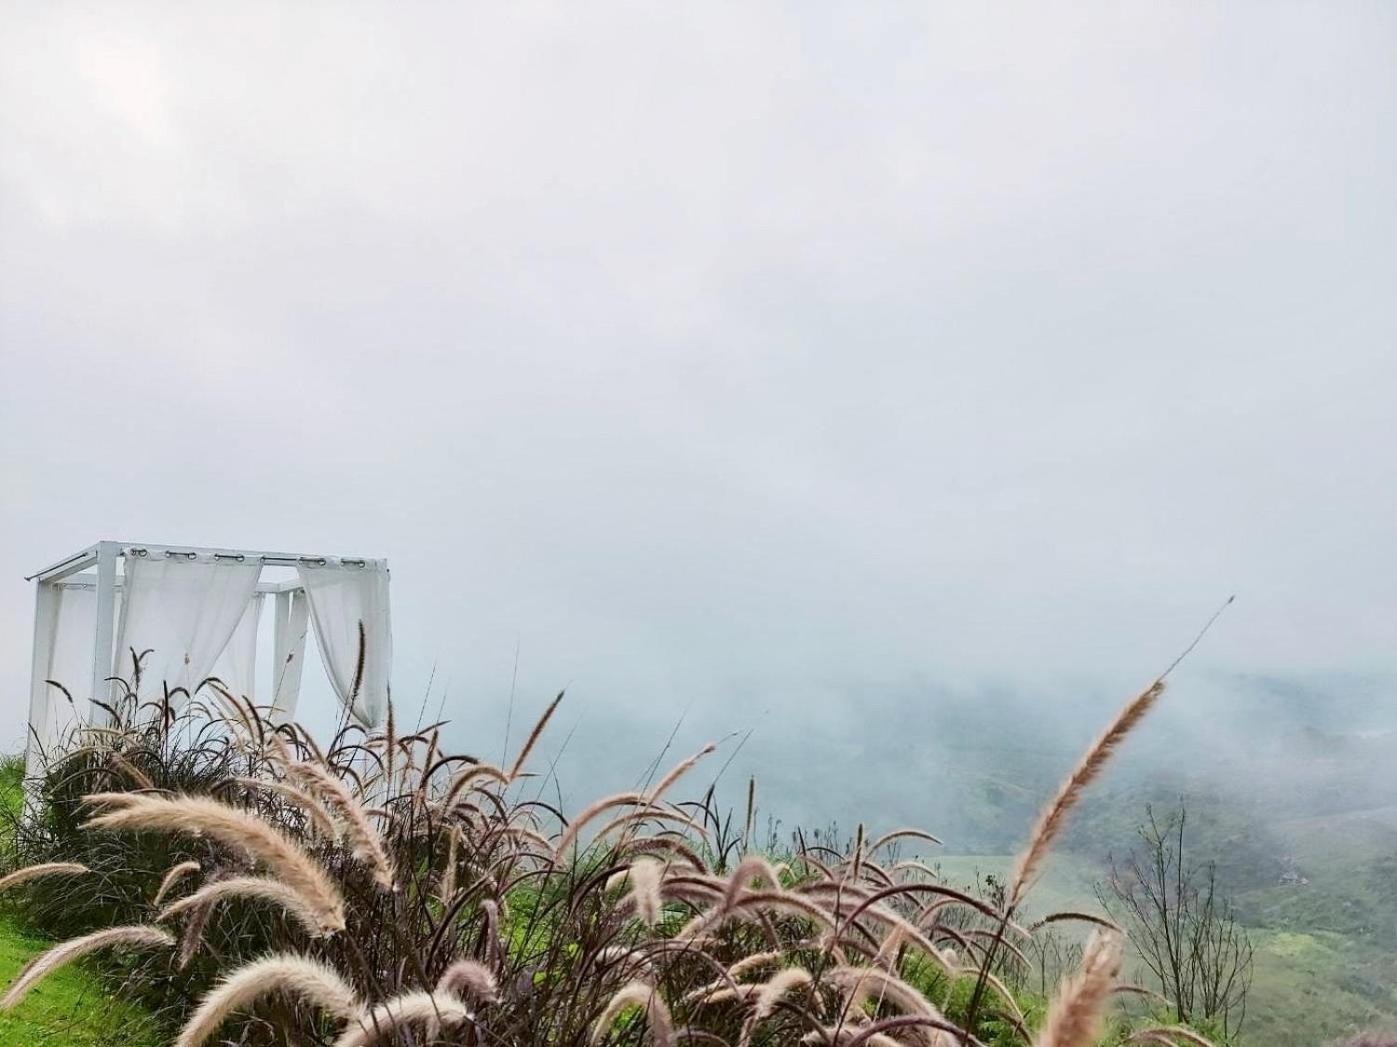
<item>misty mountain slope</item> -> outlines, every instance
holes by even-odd
[[[1363,944],[1341,934],[1260,929],[1251,931],[1256,960],[1244,1034],[1247,1044],[1324,1044],[1331,1038],[1371,1030],[1397,1031],[1397,998],[1392,989],[1397,983],[1397,953]]]
[[[1256,922],[1279,928],[1330,931],[1365,940],[1374,945],[1397,952],[1397,805],[1291,820],[1277,824],[1277,837],[1285,842],[1293,873],[1303,879],[1299,884],[1270,886],[1246,894],[1249,914]]]
[[[1248,1043],[1313,1043],[1362,1029],[1397,1028],[1397,784],[1391,688],[1377,680],[1294,681],[1243,678],[1203,695],[1179,687],[1158,715],[1124,750],[1076,813],[1060,847],[1059,867],[1073,870],[1070,882],[1057,872],[1042,900],[1055,904],[1070,900],[1095,908],[1090,883],[1106,880],[1112,856],[1120,860],[1134,844],[1148,804],[1162,817],[1182,803],[1187,807],[1189,861],[1216,863],[1220,884],[1232,897],[1255,942],[1255,976],[1245,1037]],[[1022,820],[1071,763],[1047,770],[1052,760],[1011,752],[1016,740],[1029,751],[1066,730],[1022,714],[1022,708],[993,726],[995,743],[977,749],[967,740],[958,752],[971,766],[941,778],[965,838],[1002,840],[1009,854],[1019,845]],[[997,870],[995,857],[941,858],[947,869],[964,875],[964,862]],[[983,722],[959,724],[965,739],[990,732]]]

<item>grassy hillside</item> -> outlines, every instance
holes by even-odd
[[[1284,811],[1240,802],[1230,804],[1205,791],[1195,798],[1178,789],[1190,805],[1194,860],[1216,861],[1255,945],[1255,971],[1244,1038],[1247,1043],[1313,1043],[1346,1033],[1377,1028],[1397,1030],[1397,807],[1339,811],[1302,818],[1283,818]],[[1116,802],[1106,820],[1112,824],[1138,816],[1142,805]],[[1117,853],[1130,845],[1129,833],[1117,826],[1104,832],[1118,838]],[[1302,878],[1301,883],[1280,883],[1284,871]],[[1100,831],[1096,832],[1092,856],[1100,861]]]
[[[1249,913],[1268,913],[1248,926],[1255,949],[1254,980],[1242,1040],[1243,1044],[1322,1043],[1331,1038],[1360,1031],[1397,1030],[1397,950],[1361,931],[1364,909],[1312,882],[1308,887],[1267,887],[1239,894],[1238,901]],[[1092,888],[1106,873],[1106,868],[1081,855],[1055,856],[1033,896],[1035,910],[1078,909],[1100,910]],[[949,884],[971,885],[986,875],[1003,876],[1012,864],[1013,855],[943,855],[936,862]],[[1335,847],[1328,855],[1328,868],[1340,873],[1358,866],[1357,856]],[[1126,966],[1144,981],[1138,957]],[[1347,930],[1325,929],[1327,925],[1341,925]]]
[[[1248,1044],[1316,1043],[1333,1036],[1371,1030],[1397,1031],[1397,953],[1385,948],[1375,948],[1344,934],[1263,929],[1252,932],[1256,950],[1254,982],[1245,1031]]]
[[[1187,804],[1191,860],[1217,863],[1219,878],[1254,938],[1255,977],[1244,1035],[1246,1044],[1317,1043],[1355,1030],[1397,1029],[1397,772],[1390,755],[1397,737],[1392,703],[1361,680],[1285,688],[1275,681],[1241,681],[1212,703],[1143,738],[1077,811],[1066,840],[1068,862],[1059,861],[1043,883],[1041,897],[1055,905],[1095,905],[1090,884],[1107,876],[1110,854],[1121,856],[1136,843],[1135,831],[1149,803],[1163,814],[1183,800]],[[1005,859],[982,843],[1023,819],[1024,796],[1042,795],[1045,780],[1060,774],[1067,764],[1045,770],[1041,759],[1029,759],[1038,722],[999,723],[993,749],[974,741],[975,722],[962,721],[962,764],[991,770],[973,780],[944,777],[953,807],[976,824],[946,829],[948,845],[970,837],[970,847],[990,853],[940,861],[952,879],[970,883],[975,870],[1002,871]],[[1185,761],[1169,746],[1191,726],[1195,743]],[[1014,837],[999,844],[1007,850],[1019,845]]]
[[[1256,1029],[1282,1040],[1295,1028],[1323,1027],[1327,1033],[1374,1026],[1397,1030],[1397,805],[1279,821],[1273,828],[1296,872],[1308,882],[1292,885],[1275,884],[1245,892],[1239,897],[1250,922],[1263,929],[1258,936]]]
[[[1307,760],[1302,766],[1277,772],[1253,751],[1250,769],[1226,789],[1194,772],[1157,766],[1149,773],[1095,792],[1079,812],[1069,834],[1070,853],[1057,857],[1036,898],[1046,907],[1098,907],[1091,886],[1107,877],[1110,857],[1130,850],[1147,802],[1163,813],[1183,799],[1189,810],[1189,845],[1193,862],[1217,862],[1220,878],[1252,935],[1256,970],[1243,1039],[1248,1044],[1315,1043],[1359,1030],[1397,1029],[1397,804],[1373,804],[1384,797],[1382,768],[1368,741],[1309,737],[1305,741],[1331,761]],[[1003,873],[1006,855],[981,854],[938,859],[950,881],[970,884],[978,873]],[[1281,883],[1284,873],[1303,882]],[[1000,774],[1012,777],[1014,767],[1003,767]]]

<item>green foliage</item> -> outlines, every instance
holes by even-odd
[[[903,968],[904,978],[937,1006],[951,1021],[963,1026],[967,1018],[976,983],[974,975],[949,976],[940,965],[920,956],[908,959]],[[991,1047],[1019,1047],[1024,1042],[1017,1021],[1010,1016],[1011,1007],[993,988],[989,988],[973,1031],[977,1038]],[[1010,1002],[1022,1012],[1030,1029],[1037,1028],[1047,1010],[1047,998],[1026,990],[1018,990]]]
[[[18,753],[0,757],[0,810],[11,817],[17,816],[22,809],[23,797],[24,757]]]

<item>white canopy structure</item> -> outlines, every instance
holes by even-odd
[[[101,541],[27,578],[37,583],[29,725],[29,752],[46,750],[79,723],[93,719],[92,699],[107,701],[113,676],[131,682],[136,656],[142,660],[138,695],[158,698],[168,686],[181,704],[208,678],[217,677],[227,689],[285,718],[294,714],[299,695],[307,631],[312,630],[333,691],[353,718],[370,727],[379,724],[386,713],[392,652],[387,560],[227,549]],[[261,611],[267,596],[274,597],[272,693],[256,695],[255,673]],[[266,570],[291,577],[284,581],[264,580]],[[359,666],[362,627],[363,666]]]

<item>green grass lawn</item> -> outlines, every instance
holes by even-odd
[[[77,964],[56,972],[31,990],[14,1011],[0,1016],[0,1043],[8,1047],[110,1047],[116,1043],[127,1047],[156,1047],[160,1042],[153,1021],[137,1007],[109,996],[99,980]],[[20,932],[8,918],[0,917],[0,984],[7,986],[28,960],[51,944]]]
[[[37,985],[12,1012],[0,1015],[0,1046],[15,1047],[156,1047],[161,1042],[152,1019],[140,1007],[112,997],[96,976],[84,969],[80,962],[57,971]],[[9,915],[0,911],[0,992],[7,987],[27,962],[53,943],[21,932]],[[0,762],[0,803],[15,812],[23,801],[20,783],[23,762],[12,757]]]

